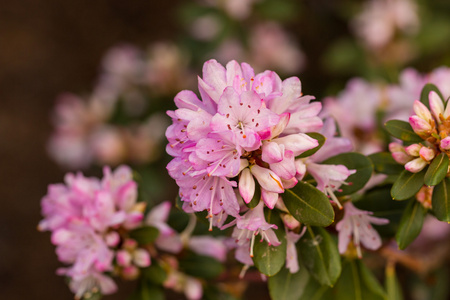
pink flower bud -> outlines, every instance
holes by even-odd
[[[442,139],[440,143],[440,147],[445,150],[450,150],[450,137],[445,137],[447,138]]]
[[[139,269],[135,266],[134,265],[130,265],[130,266],[123,268],[122,273],[122,277],[127,280],[134,280],[138,278],[140,273]]]
[[[429,135],[432,129],[432,126],[427,122],[419,117],[415,115],[409,118],[409,122],[413,129],[415,133],[416,133],[419,135]]]
[[[413,157],[407,154],[404,147],[398,143],[397,143],[394,142],[389,144],[389,149],[392,154],[392,156],[396,162],[403,165],[413,159]]]
[[[132,257],[130,253],[128,251],[124,250],[119,250],[116,255],[117,262],[119,266],[121,266],[125,267],[131,265]]]
[[[150,266],[151,262],[150,256],[148,252],[145,249],[139,248],[133,252],[133,263],[137,266],[143,268]]]
[[[136,241],[132,239],[126,239],[123,244],[123,248],[128,250],[131,251],[137,248],[137,241]]]
[[[435,157],[435,154],[434,150],[430,149],[426,147],[422,147],[419,153],[421,158],[426,161],[429,162]]]
[[[422,146],[418,144],[413,144],[405,148],[405,151],[408,155],[417,157],[418,156],[420,151],[423,146]]]
[[[274,172],[266,168],[261,167],[257,165],[253,165],[251,168],[251,173],[254,175],[261,187],[270,192],[279,193],[283,193],[284,191],[281,180]]]
[[[405,164],[405,169],[413,173],[417,173],[424,169],[427,164],[427,162],[420,157],[419,157]]]
[[[431,113],[430,112],[426,106],[424,104],[417,100],[415,100],[413,105],[413,109],[417,116],[429,123],[432,119]]]
[[[429,100],[430,108],[434,116],[438,123],[442,123],[440,121],[439,115],[444,115],[444,107],[443,103],[441,99],[436,92],[432,91],[429,94]]]
[[[249,203],[252,199],[254,195],[255,191],[255,182],[253,177],[249,169],[247,168],[242,171],[239,181],[239,190],[240,194],[245,202],[245,203]]]
[[[105,236],[105,240],[106,244],[110,247],[114,247],[118,245],[120,241],[120,236],[117,232],[113,231],[112,231]]]

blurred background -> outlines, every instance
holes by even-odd
[[[319,99],[337,94],[344,89],[348,80],[356,76],[382,84],[398,84],[401,72],[407,67],[414,67],[418,72],[427,73],[442,65],[450,65],[450,4],[445,0],[421,1],[294,0],[164,1],[136,0],[132,1],[106,0],[91,1],[69,0],[22,1],[1,0],[0,11],[0,198],[3,204],[0,213],[0,299],[72,299],[72,294],[55,270],[59,267],[49,233],[39,233],[36,228],[41,218],[39,203],[49,183],[61,182],[66,171],[82,170],[91,175],[100,175],[99,165],[129,163],[140,171],[147,195],[153,202],[174,199],[176,192],[163,167],[169,159],[164,153],[164,128],[170,120],[164,114],[165,110],[173,108],[172,99],[182,88],[196,91],[195,82],[204,61],[213,57],[223,63],[233,59],[250,62],[256,71],[276,70],[282,78],[295,75],[301,79],[304,93],[314,95]],[[121,292],[105,299],[124,299],[133,284],[122,284]]]

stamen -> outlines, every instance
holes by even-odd
[[[250,257],[254,257],[253,250],[255,239],[256,234],[252,234],[251,244],[250,251]]]

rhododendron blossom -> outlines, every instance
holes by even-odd
[[[239,205],[233,188],[237,188],[244,201],[249,204],[255,194],[256,187],[261,189],[261,197],[267,207],[273,209],[280,194],[297,183],[294,158],[307,150],[317,147],[319,142],[304,133],[321,129],[322,121],[317,115],[321,108],[320,103],[309,103],[314,97],[302,95],[299,78],[293,77],[282,81],[277,74],[271,71],[255,74],[252,68],[246,63],[239,64],[235,61],[231,61],[224,67],[213,59],[205,63],[203,67],[203,78],[198,78],[201,101],[192,91],[182,91],[175,98],[177,110],[167,112],[173,118],[173,123],[166,132],[169,143],[167,150],[174,158],[167,167],[169,173],[177,182],[180,188],[179,194],[186,211],[208,211],[211,227],[213,226],[213,216],[225,213],[234,217],[239,217]]]
[[[123,278],[135,279],[139,274],[138,267],[146,267],[151,264],[149,252],[139,247],[135,240],[122,237],[120,233],[124,233],[141,225],[143,218],[144,204],[137,202],[137,183],[133,181],[131,169],[122,165],[113,172],[108,167],[104,167],[104,176],[102,180],[95,178],[86,178],[80,173],[66,175],[65,184],[56,184],[48,186],[48,194],[42,199],[42,211],[44,218],[39,225],[39,229],[52,231],[52,242],[56,247],[56,252],[60,261],[71,266],[59,269],[58,274],[71,277],[70,286],[77,299],[96,292],[107,294],[113,293],[116,289],[116,285],[107,273],[115,271],[114,258]]]
[[[381,239],[377,231],[373,228],[371,224],[383,225],[389,223],[389,220],[383,218],[379,218],[371,216],[372,212],[357,209],[351,202],[344,203],[344,217],[336,226],[336,228],[339,233],[339,240],[338,247],[341,254],[345,253],[352,237],[353,237],[353,243],[356,248],[357,254],[360,259],[362,257],[361,244],[368,249],[375,250],[381,246]]]

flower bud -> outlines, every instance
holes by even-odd
[[[119,266],[121,266],[125,267],[131,265],[132,257],[130,253],[128,251],[124,250],[119,250],[116,255],[117,262]]]
[[[442,139],[440,143],[440,147],[445,150],[450,150],[450,137],[445,137],[447,138]]]
[[[405,164],[405,169],[409,171],[409,172],[416,173],[420,172],[423,168],[424,169],[427,164],[427,162],[420,157],[419,157]]]
[[[240,177],[239,180],[239,190],[240,194],[245,202],[245,203],[249,203],[252,199],[254,195],[255,191],[255,182],[253,177],[249,169],[245,168],[242,172]]]
[[[444,107],[443,103],[441,99],[436,92],[432,91],[429,94],[429,100],[430,108],[434,116],[438,123],[441,123],[439,116],[440,114],[444,115]]]
[[[413,144],[405,148],[405,151],[408,155],[416,157],[419,156],[419,153],[422,147],[421,145],[417,144]]]
[[[148,252],[145,249],[139,248],[133,252],[133,262],[136,266],[144,268],[150,266],[151,262],[150,256]]]
[[[415,115],[409,118],[409,122],[413,129],[415,133],[416,133],[421,136],[429,136],[432,130],[432,126],[427,122],[419,117]]]
[[[105,236],[105,240],[106,244],[110,247],[114,247],[118,245],[120,241],[120,236],[116,231],[112,231]]]
[[[413,157],[407,154],[404,147],[401,144],[393,142],[389,144],[389,151],[391,152],[392,156],[396,162],[403,165],[413,159]]]
[[[435,153],[434,150],[430,149],[426,147],[422,147],[419,152],[421,158],[426,161],[429,162],[435,157]]]
[[[431,114],[429,110],[424,104],[417,100],[415,100],[413,105],[413,109],[417,116],[429,123],[432,119],[432,118]]]

